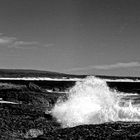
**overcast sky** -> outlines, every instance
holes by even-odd
[[[54,71],[78,74],[94,74],[117,75],[121,75],[140,76],[140,0],[0,0],[0,68],[12,68],[35,69]]]

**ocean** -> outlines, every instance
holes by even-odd
[[[139,137],[140,129],[140,79],[136,77],[119,77],[97,76],[87,75],[89,76],[79,76],[59,74],[59,75],[51,73],[51,76],[43,76],[35,76],[35,72],[26,76],[26,74],[22,74],[22,77],[18,72],[18,75],[15,71],[14,76],[6,73],[7,75],[0,78],[0,117],[1,121],[0,125],[1,131],[0,131],[2,139],[38,139],[42,140],[55,139],[114,139],[128,139],[135,138]]]
[[[68,99],[64,101],[60,99],[55,105],[52,111],[53,116],[57,118],[57,120],[61,123],[63,127],[72,127],[80,125],[89,124],[99,124],[107,122],[128,121],[128,122],[132,121],[136,122],[136,121],[140,122],[140,107],[139,92],[138,94],[140,82],[138,81],[131,81],[123,79],[123,81],[119,80],[115,81],[111,81],[107,83],[106,80],[92,76],[87,76],[84,80],[76,82],[76,83],[69,91],[68,95]]]

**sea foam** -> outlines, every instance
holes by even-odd
[[[52,114],[62,126],[63,127],[73,127],[78,125],[91,124],[99,124],[107,122],[122,121],[140,121],[140,113],[139,109],[132,106],[131,102],[122,106],[121,101],[122,93],[118,92],[115,90],[111,90],[108,86],[105,80],[101,79],[91,76],[88,77],[81,81],[76,82],[75,86],[70,89],[66,100],[63,100],[61,97],[54,106],[51,111]]]

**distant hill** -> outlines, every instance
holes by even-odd
[[[40,77],[44,78],[42,77],[55,78],[65,78],[63,77],[68,78],[84,78],[90,75],[82,75],[66,74],[57,72],[45,71],[40,70],[24,69],[0,69],[0,78],[15,78],[30,77],[36,77],[36,78]],[[120,76],[113,76],[97,75],[92,75],[103,79],[110,79],[114,80],[119,79],[127,79],[136,80],[140,80],[140,77],[128,77],[124,76],[126,77]]]
[[[61,73],[55,72],[46,71],[36,70],[19,69],[18,69],[0,69],[0,75],[1,79],[2,77],[15,78],[19,77],[17,78],[28,77],[43,77],[56,78],[60,78],[64,77],[71,78],[84,78],[87,76],[85,75],[74,75]]]

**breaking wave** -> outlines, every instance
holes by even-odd
[[[109,88],[105,80],[100,79],[92,76],[89,76],[82,81],[78,81],[75,85],[76,86],[72,87],[67,95],[67,99],[59,99],[52,110],[51,111],[52,115],[56,118],[58,122],[62,124],[62,127],[73,127],[78,125],[91,124],[99,124],[108,122],[121,121],[140,121],[140,111],[139,107],[134,107],[131,102],[129,102],[122,104],[122,99],[121,101],[122,95],[123,93],[118,92]]]

